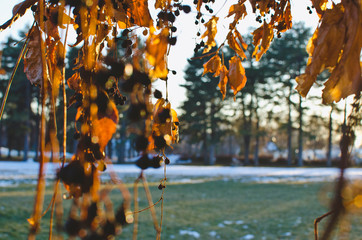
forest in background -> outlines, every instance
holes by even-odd
[[[246,52],[248,59],[245,65],[248,80],[242,93],[233,98],[231,90],[227,91],[225,99],[219,92],[218,79],[203,71],[204,63],[198,50],[205,43],[195,46],[195,55],[189,60],[184,73],[173,74],[183,74],[186,82],[183,86],[187,93],[185,101],[181,103],[180,144],[174,146],[173,153],[180,155],[180,160],[191,159],[194,164],[251,165],[306,165],[325,166],[336,165],[339,157],[338,143],[343,123],[344,109],[335,104],[323,105],[318,97],[319,91],[305,99],[301,97],[295,89],[295,77],[303,72],[308,56],[305,50],[308,41],[312,32],[301,23],[297,23],[293,29],[274,41],[263,59],[257,62],[252,57],[251,38],[245,38],[250,44]],[[18,160],[37,159],[40,111],[39,96],[39,88],[31,86],[23,71],[17,71],[4,114],[4,120],[0,122],[0,145],[7,148],[7,153],[2,152],[2,159],[15,159],[12,150],[18,151]],[[117,127],[115,138],[108,144],[106,153],[114,162],[123,163],[138,156],[136,137],[127,130],[128,121],[123,117]],[[2,45],[2,65],[3,72],[0,83],[1,91],[3,94],[21,49],[19,42],[25,36],[25,32],[19,32],[17,40],[11,37]],[[74,153],[77,145],[77,134],[74,127],[75,123],[76,107],[70,106],[68,110],[67,146],[70,153]],[[74,74],[74,61],[78,56],[79,48],[70,48],[66,62],[66,80]],[[128,104],[118,107],[120,114],[128,115]],[[227,62],[232,56],[232,51],[227,48],[223,53]],[[124,38],[119,41],[119,55],[124,54]],[[319,79],[318,89],[329,75],[326,71]],[[67,95],[72,97],[68,102],[74,101],[74,92],[67,87]],[[356,154],[354,164],[359,165],[361,161],[360,156]],[[58,117],[57,124],[62,127],[62,118]],[[62,110],[62,102],[57,102],[57,108]],[[59,136],[62,136],[62,128],[58,127]],[[18,69],[23,70],[23,60]],[[27,155],[31,151],[31,158]]]

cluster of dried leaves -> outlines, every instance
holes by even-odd
[[[152,18],[147,0],[25,0],[13,7],[13,17],[3,24],[0,29],[6,29],[29,9],[33,11],[34,23],[28,33],[25,45],[24,70],[29,80],[42,89],[41,156],[38,187],[31,224],[30,239],[34,239],[40,223],[44,190],[43,164],[51,157],[53,161],[60,160],[55,115],[60,89],[63,93],[64,117],[66,121],[66,108],[72,105],[78,109],[76,132],[79,142],[76,153],[66,166],[64,157],[59,171],[52,203],[52,215],[54,205],[58,206],[56,216],[58,229],[63,229],[59,181],[63,182],[70,197],[74,199],[65,229],[69,235],[78,236],[84,239],[106,239],[120,232],[121,226],[133,221],[128,190],[124,186],[120,187],[124,200],[115,214],[107,194],[110,189],[100,187],[100,172],[105,170],[106,159],[104,149],[115,132],[119,116],[116,105],[129,104],[128,118],[132,121],[131,131],[137,134],[136,147],[143,154],[136,164],[143,170],[149,167],[159,167],[168,160],[164,153],[165,148],[178,141],[178,119],[169,102],[157,91],[153,93],[158,100],[154,106],[151,102],[152,82],[156,79],[167,80],[168,73],[167,58],[171,46],[175,44],[177,39],[174,34],[177,30],[174,24],[181,12],[188,14],[192,8],[178,0],[156,0],[153,7],[158,17]],[[362,43],[361,32],[361,21],[362,3],[355,0],[343,0],[336,5],[327,0],[311,0],[320,18],[320,23],[308,46],[310,57],[305,73],[297,78],[299,92],[305,97],[319,73],[328,68],[332,73],[325,85],[322,101],[329,103],[361,91],[361,78],[360,55]],[[205,40],[203,57],[211,57],[204,65],[204,74],[211,73],[220,77],[219,88],[225,98],[227,82],[235,94],[245,87],[247,79],[242,63],[247,46],[237,28],[247,14],[254,14],[260,25],[253,33],[254,56],[258,61],[268,49],[275,35],[279,35],[292,27],[291,0],[239,0],[232,4],[226,17],[231,20],[225,40],[214,53],[209,52],[216,44],[217,25],[221,15],[203,16],[204,8],[210,12],[215,0],[195,0],[196,19],[209,17],[199,38]],[[73,28],[77,34],[75,44],[69,47],[81,46],[75,68],[76,73],[66,81],[64,73],[68,28]],[[220,51],[225,44],[236,52],[227,66]],[[158,237],[160,237],[162,222],[158,225],[153,209],[154,203],[148,198]],[[117,56],[117,42],[122,29],[124,56]],[[66,105],[65,82],[75,92]],[[66,122],[64,120],[63,157],[66,153]],[[159,188],[164,191],[166,177]],[[139,180],[146,182],[142,172]],[[112,174],[114,183],[120,182]],[[247,12],[247,3],[253,11]],[[139,39],[145,39],[141,45]]]

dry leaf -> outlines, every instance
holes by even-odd
[[[241,62],[240,58],[233,56],[229,62],[229,74],[228,72],[229,83],[231,87],[231,88],[234,92],[234,96],[242,89],[244,88],[247,79],[245,75],[245,70],[242,65]]]
[[[75,72],[67,81],[67,84],[69,88],[75,91],[77,91],[81,89],[80,86],[80,77],[79,72]]]
[[[219,79],[218,87],[220,88],[220,92],[221,92],[223,96],[223,100],[224,100],[226,93],[226,87],[228,80],[228,71],[225,65],[222,65],[220,69],[220,81]]]
[[[298,84],[297,89],[302,96],[306,96],[319,74],[326,68],[331,69],[331,75],[325,84],[322,97],[324,103],[328,104],[334,101],[338,102],[341,98],[345,98],[350,95],[361,91],[362,86],[360,59],[360,55],[362,43],[362,20],[358,13],[362,6],[358,6],[352,1],[344,1],[343,3],[335,5],[332,9],[328,9],[324,11],[319,28],[316,30],[307,47],[310,57],[304,74],[297,77],[296,80]]]
[[[258,62],[262,56],[268,49],[272,40],[273,40],[274,36],[273,28],[268,24],[264,22],[263,26],[260,27],[253,32],[253,44],[255,47],[255,49],[253,53],[253,58],[254,56]]]
[[[246,44],[243,40],[240,34],[240,33],[235,30],[235,32],[236,36],[231,32],[230,31],[227,37],[228,43],[230,47],[231,48],[243,59],[247,58],[242,48],[244,47],[246,50],[247,46]],[[240,41],[242,45],[237,41],[235,37],[236,37],[237,37],[239,41]]]
[[[204,75],[209,72],[211,73],[215,73],[214,76],[218,76],[219,75],[219,71],[221,63],[221,59],[219,55],[217,53],[216,55],[209,60],[209,61],[204,64],[203,63],[204,70],[203,75]]]
[[[100,146],[101,151],[105,151],[104,150],[109,141],[112,137],[116,130],[116,128],[118,121],[118,111],[115,105],[111,100],[108,105],[107,110],[106,116],[98,116],[98,119],[94,119],[92,122],[92,136],[96,136],[98,139],[98,143]]]
[[[214,16],[208,21],[208,22],[204,24],[206,28],[206,30],[202,36],[200,37],[203,38],[207,38],[206,45],[204,49],[203,53],[206,53],[210,51],[212,47],[216,46],[215,38],[217,31],[217,23],[219,19],[218,17]]]
[[[112,137],[116,130],[116,123],[112,120],[110,118],[104,117],[103,118],[97,119],[92,121],[92,136],[94,136],[98,138],[98,143],[102,152],[105,148]]]
[[[156,10],[158,8],[162,9],[165,8],[171,4],[171,0],[156,0],[155,5]]]
[[[41,85],[43,77],[42,59],[42,55],[40,47],[40,32],[38,28],[37,27],[33,27],[30,34],[29,39],[27,50],[27,52],[24,58],[24,71],[29,81],[33,84],[37,85]]]
[[[151,26],[149,36],[146,42],[146,58],[150,64],[154,68],[150,70],[150,75],[154,78],[163,78],[167,77],[168,72],[166,58],[167,51],[168,45],[168,40],[169,32],[167,28],[161,30],[160,34],[155,34],[155,29]]]
[[[234,19],[236,20],[243,19],[247,14],[245,4],[246,0],[241,0],[243,1],[240,1],[236,4],[235,4],[230,7],[228,15],[225,17],[229,17],[235,14]]]
[[[140,0],[136,1],[132,1],[130,8],[131,12],[129,12],[129,18],[132,18],[135,25],[142,27],[149,27],[154,24],[153,23],[148,7],[148,0]]]

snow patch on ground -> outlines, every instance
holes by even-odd
[[[179,233],[181,235],[187,235],[191,236],[195,238],[200,238],[200,234],[198,232],[189,230],[180,230]]]
[[[240,238],[242,240],[249,240],[254,239],[255,236],[252,234],[248,234]]]
[[[225,227],[226,226],[222,223],[219,223],[217,226],[221,228]]]
[[[339,176],[339,168],[302,168],[256,167],[252,167],[204,166],[168,165],[166,171],[168,180],[172,182],[187,183],[201,183],[209,180],[222,179],[225,181],[232,181],[266,183],[289,182],[298,182],[300,183],[307,182],[330,181]],[[0,164],[0,187],[13,186],[20,183],[31,183],[38,178],[39,163],[30,161],[20,162],[2,161]],[[121,178],[128,177],[135,178],[140,174],[140,169],[133,164],[108,164],[106,172],[101,175],[105,179],[109,178],[109,172],[113,171]],[[55,179],[56,173],[60,167],[60,163],[48,163],[45,167],[45,177],[48,179]],[[353,179],[362,179],[362,168],[351,168],[346,170],[346,177]],[[148,177],[162,178],[164,174],[164,169],[162,167],[158,169],[147,169],[145,172]]]
[[[283,234],[281,235],[283,236],[291,236],[293,234],[291,232],[287,232]]]
[[[226,225],[230,225],[233,224],[233,221],[225,220],[223,223]]]
[[[244,221],[242,220],[239,220],[235,221],[235,223],[236,225],[240,225],[244,223]]]
[[[217,232],[216,231],[213,231],[209,232],[209,235],[212,237],[216,237],[217,236]]]

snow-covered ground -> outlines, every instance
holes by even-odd
[[[168,165],[166,171],[168,180],[187,183],[190,182],[199,182],[200,179],[225,179],[238,180],[248,182],[284,182],[329,181],[335,179],[339,174],[339,169],[335,168],[297,168],[267,167],[238,167],[216,166],[196,166],[174,165]],[[17,162],[5,161],[0,163],[0,186],[7,186],[16,185],[22,182],[31,183],[35,182],[37,178],[39,165],[37,162]],[[133,164],[118,165],[109,166],[105,173],[102,173],[106,179],[109,171],[113,171],[117,173],[120,178],[125,177],[137,177],[141,170]],[[48,163],[46,166],[46,177],[49,179],[54,179],[56,172],[59,167],[59,163]],[[150,169],[144,170],[147,176],[153,178],[162,178],[164,174],[164,170],[163,167],[158,169]],[[348,178],[358,179],[362,179],[362,168],[351,168],[346,170]]]

